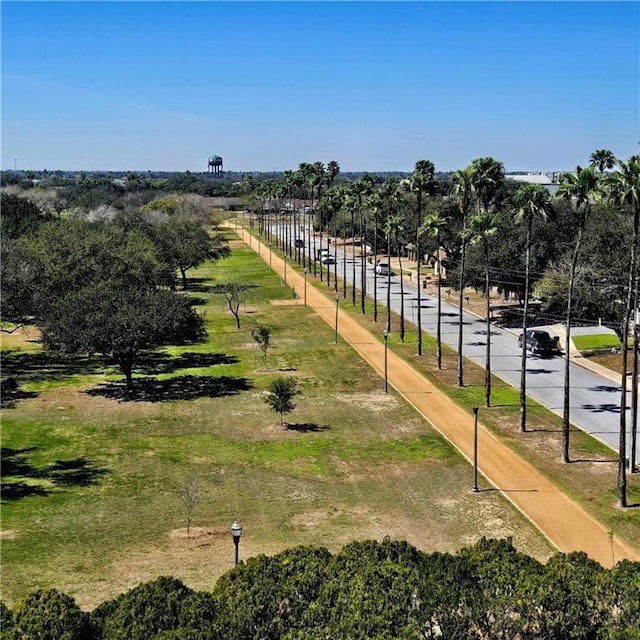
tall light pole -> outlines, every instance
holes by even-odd
[[[307,275],[308,271],[306,267],[304,269],[304,305],[306,308],[307,304]]]
[[[336,345],[338,342],[338,321],[339,303],[340,299],[338,294],[335,298],[336,303],[335,324],[335,339],[334,341]]]
[[[233,538],[234,548],[234,565],[238,565],[239,549],[239,544],[242,533],[242,526],[235,519],[231,527],[231,533]]]
[[[473,455],[473,492],[479,492],[478,483],[478,407],[473,407],[474,417],[474,433],[473,446],[474,450]]]
[[[384,389],[385,393],[388,393],[388,337],[389,331],[385,328],[383,332],[384,342]]]
[[[269,243],[269,267],[271,271],[272,269],[272,241],[270,238]]]
[[[285,287],[287,284],[287,260],[286,251],[284,254],[284,281]]]

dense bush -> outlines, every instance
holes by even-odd
[[[544,565],[514,549],[508,541],[484,540],[455,554],[425,554],[405,542],[389,541],[381,543],[369,541],[351,543],[333,556],[325,548],[295,547],[272,557],[261,555],[241,563],[219,579],[212,593],[195,592],[174,578],[164,577],[138,586],[115,599],[102,604],[90,614],[81,611],[71,597],[54,591],[36,592],[10,610],[0,602],[2,640],[180,640],[255,639],[316,640],[334,638],[390,640],[416,638],[464,639],[479,638],[574,640],[638,640],[640,636],[640,562],[623,561],[608,571],[582,553],[556,554]]]

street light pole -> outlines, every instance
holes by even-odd
[[[270,272],[272,269],[272,240],[270,240],[269,243],[269,264]]]
[[[231,527],[231,533],[233,538],[234,548],[234,565],[238,565],[239,551],[239,546],[240,538],[242,534],[242,526],[235,519]]]
[[[478,407],[473,407],[474,417],[474,433],[473,450],[474,448],[473,457],[473,492],[479,492],[478,483]]]
[[[339,343],[338,342],[338,320],[339,302],[340,298],[337,294],[335,298],[336,304],[335,325],[335,344]]]
[[[385,328],[383,332],[384,342],[384,389],[385,393],[388,393],[388,335],[389,331]]]
[[[287,284],[287,260],[286,251],[284,254],[284,281],[285,287]]]
[[[306,308],[307,304],[307,275],[308,271],[306,267],[304,269],[304,305]]]

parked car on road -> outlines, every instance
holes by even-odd
[[[304,248],[305,246],[304,240],[300,238],[299,238],[295,240],[295,247],[300,248]]]
[[[531,329],[526,331],[526,349],[530,350],[533,353],[554,353],[559,351],[559,339],[557,336],[551,337],[547,331]],[[518,338],[518,346],[522,348],[523,340],[523,334],[520,334]]]
[[[378,262],[375,269],[378,276],[379,275],[385,276],[389,275],[393,275],[393,274],[388,263],[382,262]]]
[[[334,256],[330,254],[326,254],[322,256],[321,262],[324,264],[335,264],[336,261]]]

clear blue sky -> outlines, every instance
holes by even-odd
[[[638,151],[640,63],[638,2],[16,2],[2,1],[2,169],[18,169],[205,170],[208,155],[220,154],[228,170],[295,170],[300,162],[337,160],[344,170],[411,170],[417,159],[430,159],[439,171],[460,169],[476,157],[490,155],[503,162],[507,170],[564,170],[586,162],[594,148],[607,148],[623,159]]]

